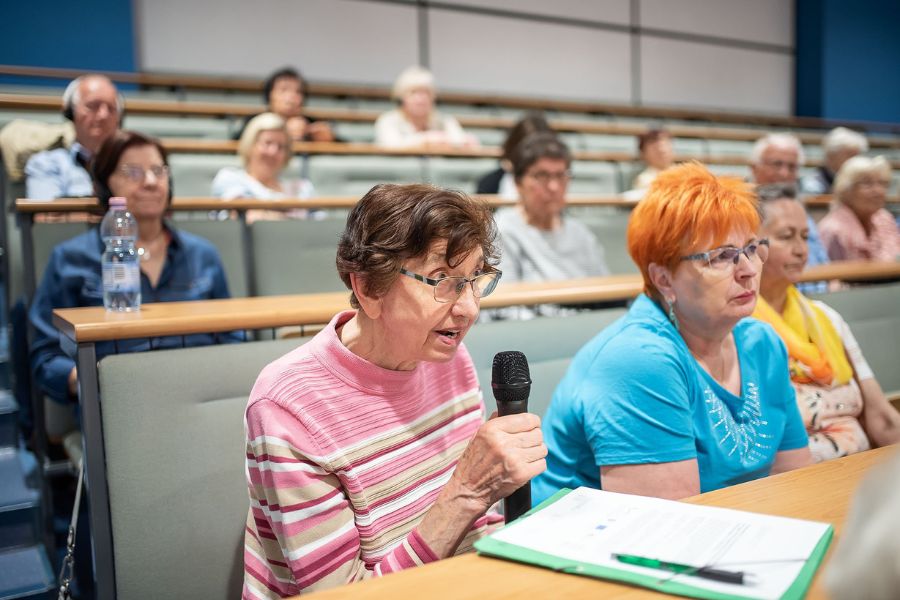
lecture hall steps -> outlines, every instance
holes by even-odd
[[[39,541],[41,502],[38,468],[33,454],[18,447],[17,412],[18,406],[9,391],[1,390],[0,395],[0,600],[55,598],[55,576],[44,547]]]

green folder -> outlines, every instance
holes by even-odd
[[[675,595],[713,600],[746,600],[752,593],[742,596],[721,593],[683,583],[685,576],[668,580],[668,576],[658,577],[644,575],[627,570],[574,561],[494,539],[491,535],[476,541],[475,548],[479,554],[547,568],[560,572],[621,582]],[[830,524],[791,586],[782,596],[780,600],[801,600],[805,595],[833,537],[834,529]],[[560,499],[570,492],[570,489],[562,489],[519,519],[524,519]]]

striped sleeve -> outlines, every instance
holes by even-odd
[[[294,415],[272,402],[264,399],[253,403],[247,408],[246,421],[247,435],[246,470],[250,495],[250,508],[245,539],[244,598],[274,598],[327,588],[424,564],[438,559],[415,529],[376,563],[366,563],[360,557],[360,536],[351,507],[338,475],[334,473],[306,427]]]

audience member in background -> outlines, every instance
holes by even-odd
[[[518,199],[518,192],[513,171],[513,159],[520,144],[529,135],[539,132],[553,132],[542,113],[532,111],[515,123],[508,133],[505,141],[501,148],[500,166],[496,169],[487,174],[478,181],[476,194],[496,194],[505,199]]]
[[[825,165],[816,168],[815,172],[801,178],[800,187],[802,192],[808,194],[831,194],[835,176],[845,161],[854,156],[868,152],[869,148],[868,141],[864,135],[844,127],[837,127],[824,136],[822,143]]]
[[[305,80],[297,70],[289,67],[285,67],[274,72],[264,82],[263,97],[269,111],[278,115],[285,120],[288,133],[293,141],[303,141],[334,142],[336,138],[329,123],[302,114],[307,85]],[[249,122],[249,118],[235,136],[235,140],[240,138]]]
[[[609,274],[603,248],[591,231],[583,223],[564,215],[567,188],[570,177],[571,156],[567,146],[551,132],[539,132],[526,137],[518,147],[513,157],[514,177],[518,192],[519,200],[516,206],[500,208],[495,215],[501,248],[501,266],[506,281],[552,281]]]
[[[763,268],[759,300],[753,316],[772,325],[787,347],[790,376],[809,437],[809,444],[814,460],[821,461],[900,441],[900,416],[887,400],[847,324],[837,312],[822,302],[808,299],[795,287],[806,262],[808,229],[804,208],[796,198],[796,191],[791,185],[775,184],[758,188],[763,218],[761,235],[770,241],[769,256]]]
[[[274,200],[286,198],[310,198],[314,192],[312,184],[306,179],[287,179],[282,176],[292,156],[290,137],[284,119],[273,113],[263,113],[250,120],[242,133],[237,149],[243,164],[243,168],[225,167],[218,172],[212,183],[212,196],[228,199],[242,198],[247,199]],[[247,213],[248,221],[283,218],[288,213],[276,211],[254,210]]]
[[[799,171],[805,160],[802,144],[794,135],[786,133],[775,133],[766,135],[755,142],[751,154],[751,170],[754,182],[758,185],[784,183],[797,186]],[[828,254],[820,238],[817,226],[811,216],[807,215],[807,222],[809,229],[807,266],[812,266],[829,263]],[[806,293],[822,293],[828,291],[828,283],[824,281],[798,283],[799,288]]]
[[[131,131],[118,131],[102,145],[92,160],[94,191],[105,209],[111,196],[126,197],[128,209],[138,223],[138,251],[140,258],[142,303],[227,298],[229,294],[225,273],[217,249],[205,239],[176,229],[164,217],[170,203],[172,193],[165,151],[158,140]],[[76,374],[74,360],[61,349],[58,332],[52,322],[53,309],[103,305],[101,256],[105,248],[97,226],[88,231],[58,245],[53,250],[28,315],[36,333],[31,348],[31,363],[35,380],[42,392],[59,403],[74,402],[76,395]],[[216,338],[208,335],[190,335],[185,337],[153,338],[152,349],[212,344]],[[97,344],[98,359],[110,353],[150,349],[152,343],[147,340],[127,340]],[[227,338],[236,342],[239,336],[234,335]]]
[[[638,143],[640,155],[647,168],[637,175],[631,188],[638,189],[647,189],[660,172],[672,166],[674,157],[672,145],[671,136],[667,131],[660,129],[652,129],[638,136]]]
[[[399,104],[399,108],[390,111],[379,116],[375,124],[375,143],[388,148],[417,147],[445,148],[450,147],[476,147],[480,144],[474,136],[465,133],[455,118],[439,113],[435,107],[436,89],[433,74],[423,67],[415,66],[406,69],[400,74],[393,87],[392,96]]]
[[[563,487],[591,486],[611,491],[678,499],[804,466],[811,462],[807,438],[788,375],[787,353],[772,328],[749,318],[756,304],[761,268],[768,255],[768,244],[757,236],[759,216],[752,188],[738,179],[715,176],[695,162],[661,172],[633,213],[628,228],[628,250],[643,275],[645,293],[638,297],[625,316],[598,335],[577,353],[554,395],[542,427],[548,447],[547,471],[533,485],[533,500],[538,503]]]
[[[424,185],[380,185],[371,189],[351,211],[337,253],[337,269],[351,293],[352,310],[341,312],[314,339],[265,367],[253,388],[246,412],[247,443],[246,464],[251,505],[246,527],[244,598],[287,596],[379,576],[470,550],[473,542],[503,520],[487,509],[543,470],[545,451],[537,415],[521,414],[484,420],[484,406],[475,369],[462,341],[478,317],[480,299],[492,292],[501,274],[495,270],[494,227],[488,207],[461,194]]]
[[[900,455],[895,454],[889,462],[875,466],[866,476],[854,497],[850,512],[837,545],[823,577],[825,587],[833,600],[894,600],[900,587],[900,521],[897,517],[897,508],[900,504]]]
[[[116,132],[119,126],[124,108],[124,101],[112,82],[106,76],[90,74],[75,79],[67,86],[62,97],[63,115],[75,125],[75,141],[70,147],[52,149],[35,154],[27,161],[25,169],[27,198],[47,200],[62,197],[90,196],[94,191],[88,170],[90,161],[102,144]]]
[[[863,260],[892,262],[900,258],[900,231],[894,218],[885,207],[891,178],[890,163],[883,157],[856,156],[846,161],[838,172],[834,184],[835,201],[830,211],[819,223],[821,238],[831,260]]]

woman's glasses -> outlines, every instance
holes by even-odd
[[[750,262],[764,263],[768,257],[769,251],[769,239],[762,239],[751,243],[742,248],[731,246],[722,247],[703,252],[681,257],[681,260],[705,260],[709,268],[716,271],[726,271],[733,270],[738,263],[742,254],[746,256]]]
[[[142,166],[130,164],[126,164],[121,167],[120,172],[133,182],[138,183],[142,183],[146,180],[147,173],[150,173],[158,180],[166,178],[168,174],[168,167],[165,165],[154,165],[146,169]]]
[[[459,276],[450,276],[434,279],[401,268],[400,273],[424,283],[433,287],[435,301],[442,303],[455,302],[465,289],[466,284],[471,284],[475,298],[482,298],[491,294],[495,289],[503,273],[498,270],[492,270],[478,274],[470,278]]]

